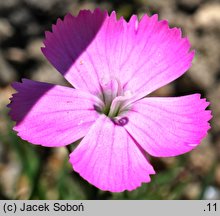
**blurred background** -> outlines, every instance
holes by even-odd
[[[220,199],[220,86],[220,0],[131,0],[125,1],[113,0],[109,1],[99,0],[94,1],[84,0],[0,0],[0,199]],[[9,98],[14,91],[10,86],[11,82],[18,81],[22,78],[27,78],[35,80],[65,85],[66,83],[59,74],[46,60],[40,50],[45,30],[49,30],[58,17],[63,17],[68,11],[77,16],[80,9],[93,9],[97,7],[110,11],[115,10],[119,16],[124,16],[127,20],[132,14],[136,14],[140,17],[145,13],[151,14],[158,13],[160,19],[165,19],[169,21],[170,26],[182,27],[183,34],[189,38],[196,53],[192,66],[186,74],[174,82],[156,91],[153,95],[162,96],[177,96],[199,92],[211,102],[210,108],[214,117],[211,122],[212,128],[200,146],[191,152],[182,156],[170,158],[151,158],[151,162],[156,170],[157,174],[153,176],[150,184],[144,184],[136,190],[131,192],[117,193],[103,192],[90,185],[73,172],[71,166],[68,162],[68,151],[64,148],[46,148],[32,145],[20,139],[12,130],[13,123],[7,115],[8,111],[6,106],[9,102]]]

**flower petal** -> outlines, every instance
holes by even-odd
[[[194,95],[172,98],[152,98],[154,97],[145,98],[136,102],[126,115],[129,120],[128,124],[124,126],[131,135],[150,155],[154,156],[163,157],[180,155],[193,149],[197,146],[206,135],[208,130],[210,127],[208,122],[211,118],[211,114],[209,110],[205,110],[209,103],[204,100],[206,99],[200,99],[200,94],[194,94]]]
[[[8,105],[11,109],[10,114],[11,118],[17,123],[14,129],[22,139],[26,140],[32,143],[50,147],[63,146],[71,143],[81,138],[86,135],[90,127],[98,117],[99,115],[94,109],[94,104],[99,103],[99,99],[89,94],[82,91],[67,87],[38,82],[24,79],[22,83],[14,83],[13,86],[19,93],[14,94],[10,104]]]
[[[114,78],[120,81],[124,90],[140,94],[139,98],[144,96],[179,77],[190,67],[194,52],[189,52],[190,44],[186,38],[181,38],[181,31],[176,28],[170,29],[166,21],[158,21],[157,14],[149,18],[146,14],[139,23],[137,16],[132,16],[128,23],[122,17],[118,21],[114,12],[110,15],[97,9],[93,13],[84,10],[80,12],[78,16],[74,17],[69,14],[65,17],[63,21],[59,19],[53,27],[53,32],[46,32],[45,48],[41,48],[43,52],[48,59],[65,77],[75,88],[83,89],[96,94],[101,92],[100,84],[102,79],[110,81]]]
[[[130,37],[130,43],[134,43],[133,49],[127,51],[129,54],[126,60],[127,61],[121,69],[121,71],[126,71],[126,75],[124,81],[124,89],[133,91],[133,92],[138,94],[142,97],[167,84],[179,77],[190,67],[195,51],[189,52],[190,44],[187,38],[181,38],[181,30],[176,28],[170,29],[167,22],[168,21],[158,21],[157,15],[149,17],[145,14],[138,25],[135,36],[130,34],[125,37]]]
[[[94,64],[98,64],[100,62],[96,58],[90,55],[87,51],[89,45],[95,38],[97,33],[101,27],[107,15],[107,12],[101,12],[98,8],[92,13],[88,10],[82,10],[77,17],[74,17],[70,14],[66,15],[63,21],[59,18],[56,24],[57,25],[53,25],[52,32],[46,32],[46,38],[44,42],[45,47],[41,50],[47,58],[62,75],[76,88],[87,90],[91,92],[100,92],[100,89],[97,71]]]
[[[132,190],[140,186],[142,182],[149,182],[150,178],[149,175],[155,173],[152,167],[148,162],[141,150],[135,142],[124,129],[124,128],[114,124],[108,117],[102,115],[92,127],[89,132],[84,138],[76,149],[70,154],[70,162],[73,166],[73,169],[89,182],[102,190],[107,190],[113,192],[121,192],[125,190]]]

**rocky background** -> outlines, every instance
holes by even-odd
[[[220,67],[220,0],[135,0],[121,1],[117,0],[107,1],[98,0],[94,1],[66,0],[0,0],[0,199],[7,199],[220,199]],[[134,191],[115,194],[100,191],[85,182],[73,171],[68,161],[68,153],[65,148],[50,149],[31,145],[19,139],[12,130],[13,123],[7,115],[8,111],[6,107],[10,96],[14,92],[10,85],[12,81],[19,81],[22,77],[40,81],[65,84],[65,82],[59,74],[46,60],[40,50],[45,30],[49,30],[58,17],[63,17],[68,11],[76,16],[80,9],[93,9],[97,7],[110,11],[116,10],[119,16],[123,15],[127,19],[134,13],[141,17],[145,13],[151,14],[158,13],[160,18],[168,20],[171,26],[181,27],[184,35],[188,36],[196,53],[192,67],[186,74],[174,82],[158,90],[154,94],[160,96],[173,96],[199,92],[211,102],[210,108],[214,116],[211,122],[212,128],[207,136],[198,148],[187,154],[173,158],[152,158],[151,161],[158,174],[152,177],[152,182]]]

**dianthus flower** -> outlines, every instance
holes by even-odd
[[[208,104],[205,99],[201,99],[199,94],[177,97],[146,97],[152,92],[178,78],[190,67],[195,52],[190,50],[190,44],[187,38],[182,38],[179,28],[169,28],[167,21],[158,21],[158,15],[149,16],[145,15],[139,20],[134,14],[127,23],[122,16],[118,21],[114,11],[110,15],[105,11],[97,9],[93,12],[83,9],[76,18],[69,14],[65,16],[64,20],[58,19],[57,24],[52,26],[52,32],[47,32],[42,51],[51,63],[73,87],[68,87],[33,81],[24,79],[22,83],[14,83],[13,86],[17,92],[13,97],[9,106],[11,108],[10,115],[16,123],[14,129],[21,138],[34,144],[50,147],[59,147],[68,145],[82,138],[81,142],[70,155],[70,161],[74,170],[90,183],[103,190],[118,192],[135,189],[143,182],[150,182],[150,175],[156,173],[147,158],[145,153],[157,157],[167,157],[179,155],[190,151],[198,145],[207,133],[210,126],[208,122],[211,117],[210,111],[205,110]]]

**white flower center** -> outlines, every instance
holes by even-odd
[[[113,120],[116,124],[120,125],[124,125],[128,123],[128,118],[123,115],[130,109],[130,103],[132,96],[132,92],[130,91],[125,91],[122,89],[120,81],[115,78],[111,78],[110,80],[106,81],[107,80],[102,80],[101,85],[100,83],[102,90],[102,94],[98,96],[103,102],[104,105],[100,107],[101,106],[94,106],[95,110],[100,113],[104,114]]]

